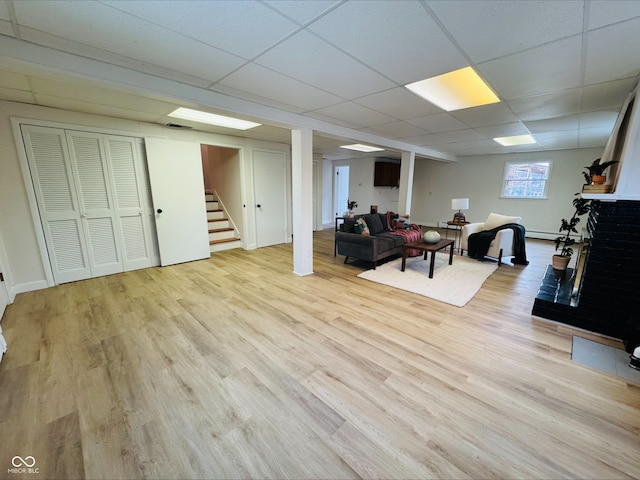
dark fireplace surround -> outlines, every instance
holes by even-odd
[[[579,254],[576,268],[561,273],[549,266],[535,300],[532,315],[556,321],[623,340],[628,352],[640,343],[640,201],[621,200],[615,201],[592,200],[592,212],[588,216],[586,246]]]

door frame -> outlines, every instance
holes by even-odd
[[[339,168],[343,168],[345,167],[349,169],[349,173],[351,176],[350,167],[350,163],[345,163],[339,162],[341,163],[334,163],[333,168],[333,179],[332,187],[333,185],[332,205],[332,209],[336,216],[341,216],[344,211],[340,213],[338,206],[338,190],[337,186],[338,182],[337,177],[337,173]]]

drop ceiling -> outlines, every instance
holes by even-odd
[[[379,156],[398,156],[400,150],[413,149],[418,155],[448,160],[463,156],[604,146],[627,93],[637,84],[640,72],[640,1],[364,1],[303,0],[291,1],[125,1],[10,1],[0,1],[0,99],[162,124],[177,123],[166,115],[180,105],[262,122],[262,127],[239,133],[228,129],[191,124],[201,130],[267,140],[289,142],[291,127],[314,128],[314,152],[332,159],[367,156],[337,148],[346,141],[381,145],[388,150]],[[410,93],[403,85],[471,65],[502,99],[500,103],[448,113]],[[537,144],[502,148],[491,138],[531,133]]]

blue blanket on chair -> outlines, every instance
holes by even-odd
[[[498,231],[508,228],[514,230],[514,256],[513,263],[521,265],[529,265],[526,257],[525,238],[525,227],[519,224],[509,223],[490,230],[478,232],[468,236],[468,256],[472,258],[483,259],[486,255],[490,247],[491,242],[494,240]]]

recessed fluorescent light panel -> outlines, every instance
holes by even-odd
[[[252,122],[234,118],[186,108],[180,107],[167,116],[203,123],[241,130],[247,130],[262,125],[259,123]]]
[[[452,111],[500,102],[500,100],[487,84],[482,80],[472,67],[468,67],[420,81],[409,84],[404,87],[446,111]]]
[[[384,151],[384,149],[377,147],[361,144],[355,144],[351,145],[344,145],[339,147],[342,148],[354,150],[364,152],[371,152]]]
[[[536,143],[535,139],[530,135],[522,135],[505,137],[501,137],[493,138],[493,140],[503,146],[514,146],[519,145],[532,144]]]

